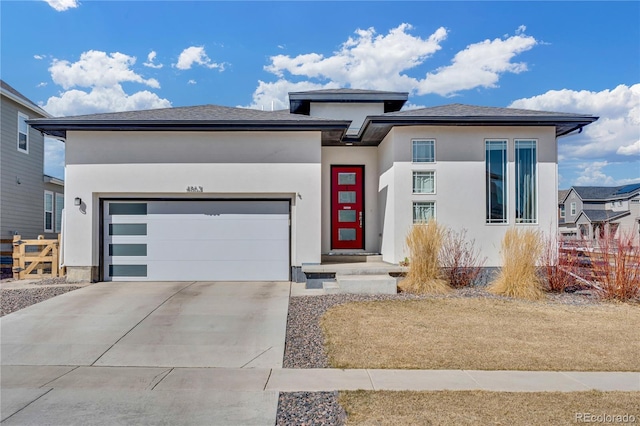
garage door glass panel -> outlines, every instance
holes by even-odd
[[[356,220],[356,211],[354,210],[342,210],[338,212],[338,218],[339,222],[355,222]]]
[[[143,236],[147,235],[147,224],[109,224],[109,236]]]
[[[147,244],[109,244],[109,256],[147,256]]]
[[[109,277],[147,277],[147,265],[109,265]]]
[[[109,215],[147,215],[147,203],[109,203]]]
[[[338,196],[338,201],[339,203],[352,204],[356,202],[356,192],[354,191],[339,191]]]

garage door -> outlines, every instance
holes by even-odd
[[[214,281],[289,281],[289,201],[271,201],[104,201],[103,246],[103,276],[105,281]]]

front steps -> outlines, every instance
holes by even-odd
[[[353,275],[349,274],[345,275],[341,274],[336,275],[335,281],[327,281],[323,282],[323,287],[325,294],[397,294],[397,280],[388,274],[364,275]]]

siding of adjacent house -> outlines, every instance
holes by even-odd
[[[38,131],[29,126],[28,154],[17,150],[18,126],[18,111],[30,118],[38,118],[42,116],[3,96],[1,100],[1,109],[0,194],[0,234],[2,239],[10,239],[15,232],[26,238],[35,238],[39,235],[44,235],[48,238],[53,238],[56,234],[45,234],[43,218],[44,204],[44,187],[43,174],[44,152],[44,136]]]

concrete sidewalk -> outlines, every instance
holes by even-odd
[[[93,425],[139,423],[150,424],[217,424],[273,425],[279,392],[354,390],[478,390],[520,392],[549,391],[584,391],[593,389],[603,391],[640,391],[640,372],[538,372],[516,371],[418,370],[369,370],[250,368],[187,368],[76,366],[20,366],[4,365],[1,371],[0,379],[2,387],[1,415],[3,424],[74,424]]]

